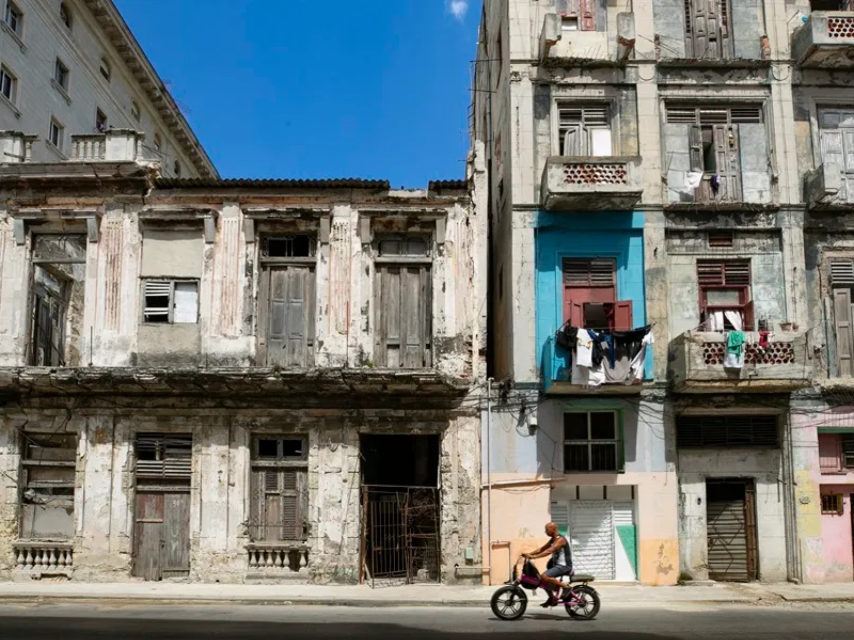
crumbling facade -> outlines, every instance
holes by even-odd
[[[484,3],[475,78],[473,147],[486,168],[483,202],[489,217],[491,374],[498,389],[484,453],[484,548],[493,583],[502,581],[517,554],[541,543],[536,522],[556,521],[570,536],[578,567],[601,578],[669,585],[681,580],[799,580],[807,582],[854,579],[851,494],[854,457],[854,419],[845,390],[851,372],[851,246],[848,240],[852,207],[854,7],[848,0],[651,0],[498,0]],[[604,349],[617,360],[590,367],[578,364],[576,331],[590,329],[612,340]],[[651,335],[642,354],[626,332]]]
[[[101,135],[102,158],[49,164],[28,162],[0,165],[0,417],[0,579],[58,576],[95,581],[128,580],[376,582],[385,580],[451,582],[480,580],[479,456],[480,428],[477,393],[485,331],[480,276],[485,263],[484,233],[463,181],[434,182],[426,190],[394,191],[386,182],[365,180],[182,180],[158,177],[158,165],[137,159],[138,134],[122,129]],[[4,134],[3,145],[20,144],[15,134]]]

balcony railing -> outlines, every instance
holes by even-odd
[[[767,346],[760,346],[758,332],[746,332],[742,368],[728,368],[724,367],[726,354],[726,333],[689,331],[671,341],[670,366],[670,380],[676,391],[687,392],[741,391],[758,392],[786,392],[809,386],[812,378],[812,362],[808,352],[806,334],[802,332],[774,333]]]
[[[630,210],[640,201],[643,191],[641,176],[641,157],[583,157],[553,156],[548,159],[542,180],[541,191],[542,207],[551,210]]]
[[[555,336],[550,336],[544,345],[541,366],[541,374],[543,381],[544,393],[551,395],[557,395],[590,392],[601,394],[639,394],[642,389],[641,381],[629,381],[621,383],[606,382],[594,387],[573,381],[571,353],[556,344]],[[643,381],[652,381],[652,376],[649,356],[647,352],[643,370]]]
[[[71,136],[71,160],[79,162],[100,162],[104,161],[121,162],[132,162],[139,159],[141,143],[144,138],[144,134],[128,129],[111,129],[105,133],[87,134],[76,134]]]
[[[854,68],[854,11],[837,11],[833,12],[813,11],[803,25],[792,33],[792,57],[798,65],[806,67],[839,68]]]
[[[309,550],[307,546],[291,543],[274,543],[260,542],[247,544],[246,549],[248,557],[248,567],[250,573],[290,577],[308,578]]]
[[[612,30],[601,31],[585,30],[563,30],[563,17],[555,13],[545,14],[540,40],[540,60],[543,65],[552,67],[571,66],[583,63],[590,65],[617,65],[628,59],[635,45],[635,22],[633,13],[618,13],[616,33]]]
[[[18,541],[13,544],[17,570],[28,571],[39,573],[69,573],[73,567],[73,544],[69,542],[42,542]]]

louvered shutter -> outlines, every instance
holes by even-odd
[[[563,263],[564,279],[564,285],[576,287],[595,286],[614,286],[615,280],[615,261],[611,259],[565,259]]]
[[[701,126],[690,126],[689,133],[689,140],[690,170],[693,172],[704,172],[702,133]]]
[[[854,260],[850,259],[834,259],[830,261],[831,279],[831,285],[846,287],[854,286]]]
[[[724,284],[731,286],[746,286],[750,284],[750,274],[749,263],[745,261],[729,261],[723,263],[724,269]]]
[[[836,333],[838,372],[840,377],[851,377],[854,372],[852,368],[851,298],[851,288],[833,288],[834,318]]]
[[[144,286],[144,317],[145,321],[165,321],[169,319],[172,293],[172,283],[167,281],[145,281]]]
[[[698,270],[698,281],[701,286],[716,286],[724,284],[724,263],[718,262],[698,262],[697,268]]]
[[[690,415],[677,417],[676,423],[677,431],[677,445],[681,448],[729,447],[753,446],[776,447],[779,443],[779,432],[776,415]]]

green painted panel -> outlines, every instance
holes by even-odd
[[[636,578],[638,575],[637,547],[636,532],[636,527],[633,525],[617,525],[616,530],[622,545],[629,559],[634,571]]]
[[[854,434],[854,427],[818,427],[817,429],[818,433],[827,434]]]

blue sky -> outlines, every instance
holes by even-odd
[[[424,187],[429,179],[464,178],[464,160],[468,145],[467,120],[471,63],[475,55],[481,0],[135,0],[114,0],[161,77],[167,84],[223,177],[359,177],[390,180],[393,187]]]

